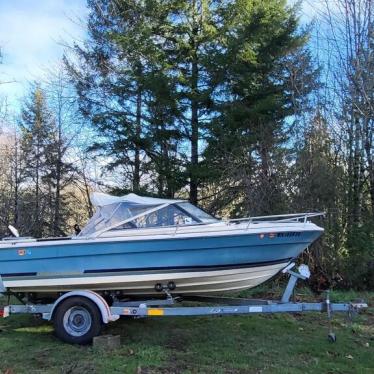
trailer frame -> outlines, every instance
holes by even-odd
[[[183,301],[190,301],[213,305],[195,306],[174,306],[182,299],[172,296],[168,284],[162,287],[164,298],[144,300],[131,300],[125,301],[115,300],[111,305],[99,294],[90,290],[73,290],[62,295],[52,304],[14,304],[0,308],[0,317],[4,318],[14,314],[32,314],[41,315],[43,319],[54,322],[56,333],[60,339],[70,343],[87,344],[100,332],[100,325],[118,320],[122,316],[138,318],[155,317],[200,316],[214,316],[283,313],[327,312],[329,330],[328,339],[332,342],[336,341],[336,336],[332,330],[331,320],[334,312],[346,312],[351,318],[362,309],[368,306],[365,302],[331,303],[330,298],[330,292],[327,290],[325,300],[320,302],[294,302],[290,300],[298,280],[304,280],[310,277],[309,268],[305,265],[300,265],[297,272],[291,270],[296,264],[292,263],[282,271],[290,275],[288,283],[280,300],[252,299],[203,296],[183,297]],[[4,286],[0,275],[0,296],[7,291]],[[61,317],[61,309],[69,303],[68,308]],[[87,331],[87,325],[91,330]]]

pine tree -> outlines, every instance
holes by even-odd
[[[211,95],[215,87],[210,70],[218,36],[216,29],[219,22],[218,14],[221,7],[220,2],[212,1],[150,0],[146,1],[126,0],[120,1],[89,1],[90,14],[89,23],[89,39],[83,48],[76,46],[75,50],[81,64],[77,67],[66,59],[66,63],[78,90],[82,110],[103,135],[101,143],[97,142],[93,148],[102,150],[113,158],[112,167],[132,167],[130,173],[133,184],[126,187],[135,191],[139,189],[140,169],[147,173],[152,169],[157,173],[154,184],[158,185],[158,192],[162,191],[166,182],[166,194],[171,195],[186,182],[182,166],[186,171],[189,178],[191,200],[196,202],[199,182],[199,141],[202,136],[203,126],[211,111]]]
[[[206,0],[190,0],[188,1],[169,1],[169,21],[161,30],[160,35],[163,39],[166,56],[169,66],[169,75],[176,78],[175,95],[180,113],[177,119],[179,127],[183,129],[183,134],[189,148],[189,153],[183,154],[189,179],[190,201],[196,204],[198,200],[198,191],[201,180],[202,171],[200,165],[202,145],[201,141],[206,125],[213,111],[212,104],[212,97],[218,84],[215,79],[215,58],[217,51],[220,47],[219,40],[219,32],[221,20],[220,14],[228,6],[225,2]]]
[[[145,177],[142,186],[147,190],[170,196],[188,183],[191,202],[196,203],[209,176],[222,182],[221,171],[225,168],[236,185],[239,179],[245,196],[257,194],[256,201],[263,201],[256,209],[264,213],[283,208],[277,202],[283,201],[282,182],[285,154],[284,145],[286,141],[285,119],[295,113],[296,109],[312,90],[315,73],[311,67],[310,56],[302,49],[308,35],[298,33],[296,10],[287,7],[285,1],[272,0],[262,1],[239,0],[226,2],[207,0],[154,0],[140,1],[136,0],[106,1],[90,1],[89,38],[84,47],[74,47],[80,62],[77,66],[65,60],[79,93],[82,111],[102,135],[92,148],[101,150],[112,158],[111,168],[130,168],[130,184],[125,184],[123,189],[139,190],[140,169]],[[292,64],[300,66],[299,60],[306,64],[302,76],[290,77]],[[212,164],[218,173],[213,177]]]
[[[131,190],[136,192],[141,189],[141,175],[145,172],[147,162],[145,153],[147,128],[144,100],[146,95],[144,78],[147,73],[148,44],[146,36],[149,26],[146,18],[145,7],[141,1],[123,1],[117,2],[101,0],[88,2],[90,13],[88,24],[89,38],[83,47],[75,45],[75,51],[80,60],[78,65],[71,63],[68,58],[64,58],[66,65],[76,86],[79,97],[81,111],[97,130],[100,135],[90,149],[101,152],[112,159],[108,166],[110,170],[120,169],[124,175],[125,179],[122,190]]]
[[[208,146],[205,152],[206,163],[213,166],[212,180],[224,186],[226,191],[222,191],[218,196],[227,195],[226,201],[234,201],[232,214],[262,214],[280,212],[286,210],[287,198],[284,188],[287,165],[287,146],[289,123],[301,103],[308,100],[308,96],[316,88],[317,72],[313,66],[310,56],[303,48],[308,36],[298,32],[296,9],[287,7],[285,1],[235,1],[225,14],[226,29],[223,35],[226,47],[221,52],[222,90],[217,103],[219,114],[214,121],[209,132]],[[299,74],[293,76],[290,67],[299,66],[301,60],[304,65]]]
[[[342,181],[344,170],[338,156],[334,151],[333,144],[333,138],[329,130],[327,122],[318,110],[305,130],[301,146],[297,147],[295,162],[288,170],[291,202],[294,211],[318,211],[325,212],[326,216],[323,222],[325,233],[321,240],[313,246],[313,250],[304,254],[305,262],[311,266],[312,270],[316,269],[316,273],[321,270],[332,279],[336,269],[341,268],[342,260],[341,256],[344,249],[344,227],[342,218],[344,199],[344,190]]]
[[[32,186],[33,192],[29,194],[29,198],[24,209],[24,213],[28,213],[29,217],[29,234],[39,237],[45,232],[47,223],[45,219],[47,206],[47,197],[43,188],[43,178],[47,172],[47,156],[53,142],[54,121],[47,106],[46,97],[39,85],[35,85],[32,89],[29,97],[24,103],[21,114],[20,125],[22,133],[21,144],[22,156],[25,161],[25,167],[24,174],[28,183]]]
[[[71,187],[77,175],[78,169],[71,160],[72,159],[71,150],[77,146],[76,142],[79,138],[82,122],[79,115],[73,88],[69,82],[69,78],[63,68],[63,65],[49,72],[44,86],[44,90],[47,96],[49,110],[53,118],[52,139],[46,153],[46,174],[43,179],[48,188],[51,192],[50,201],[50,233],[56,236],[66,235],[67,229],[67,223],[70,217],[72,196],[71,191]]]

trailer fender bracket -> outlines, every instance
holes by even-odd
[[[107,323],[118,320],[121,316],[114,314],[112,314],[109,306],[105,300],[102,296],[92,291],[86,290],[77,290],[75,291],[71,291],[59,297],[55,302],[50,312],[42,314],[43,319],[50,321],[53,317],[55,311],[62,301],[68,298],[73,297],[83,297],[87,298],[93,302],[98,308],[100,312],[102,317],[103,323],[107,324]]]

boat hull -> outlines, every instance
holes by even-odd
[[[99,241],[86,241],[74,240],[63,242],[48,242],[27,244],[22,246],[0,249],[0,273],[5,287],[14,292],[63,292],[75,289],[106,290],[120,290],[126,295],[154,295],[157,282],[164,285],[171,281],[175,283],[176,287],[172,294],[196,294],[228,292],[257,286],[275,275],[295,258],[310,244],[321,235],[321,230],[309,231],[284,231],[276,233],[252,233],[183,237],[152,238],[152,240],[139,238],[135,240],[107,239]]]
[[[171,292],[175,294],[190,294],[221,293],[240,290],[254,287],[268,280],[289,264],[289,261],[266,265],[262,263],[258,266],[254,264],[231,268],[191,269],[186,271],[170,270],[166,272],[161,272],[157,271],[148,273],[124,273],[118,274],[102,273],[98,274],[72,277],[55,278],[48,278],[35,276],[27,279],[13,278],[6,278],[4,282],[6,287],[16,292],[36,292],[53,293],[78,289],[88,289],[96,291],[116,291],[121,290],[123,294],[131,296],[134,295],[145,295],[160,294],[155,289],[156,284],[166,285],[171,281],[175,283],[176,288]]]

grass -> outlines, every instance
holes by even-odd
[[[337,335],[337,342],[333,344],[327,341],[327,322],[325,314],[311,313],[291,315],[287,314],[226,317],[192,317],[122,320],[106,326],[103,333],[121,336],[121,348],[110,352],[100,352],[89,346],[82,347],[65,344],[54,338],[52,324],[27,315],[14,316],[0,320],[0,374],[33,373],[185,373],[374,373],[374,308],[372,307],[356,317],[353,323],[348,322],[344,315],[334,315],[333,328]],[[361,297],[374,306],[374,293],[339,292],[332,295],[333,300],[345,301]],[[312,295],[307,290],[302,290],[296,295],[298,299],[311,299]],[[264,297],[265,289],[256,289],[251,295]],[[271,295],[279,294],[279,289],[271,289]]]

